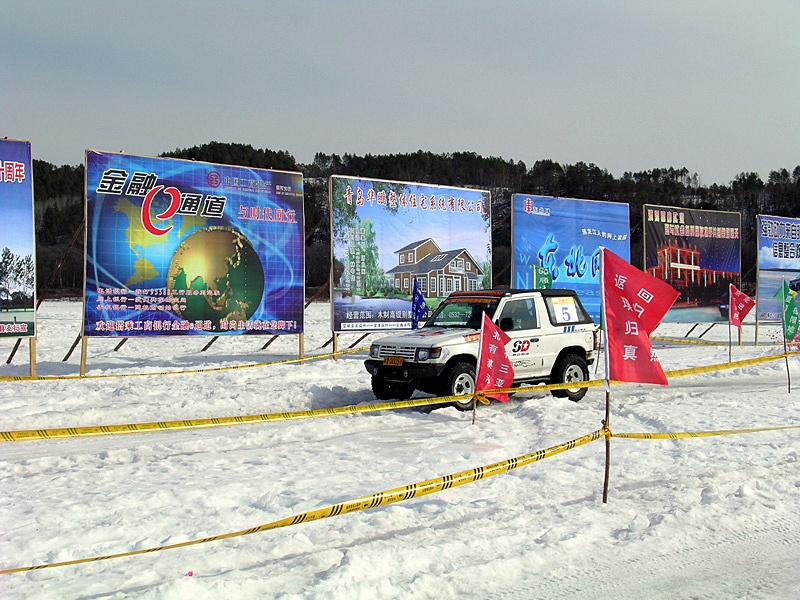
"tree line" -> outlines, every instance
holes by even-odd
[[[699,176],[684,167],[655,168],[647,171],[625,172],[619,179],[597,165],[580,162],[562,165],[550,159],[538,160],[530,168],[520,161],[481,156],[473,152],[435,153],[423,151],[390,155],[316,154],[311,164],[299,164],[289,152],[255,148],[246,144],[212,142],[198,146],[166,152],[159,156],[259,168],[302,172],[304,176],[306,247],[306,287],[312,290],[326,285],[330,275],[330,227],[328,177],[339,175],[485,189],[491,191],[492,242],[493,246],[492,267],[494,286],[502,287],[510,284],[511,248],[511,197],[514,193],[621,202],[630,205],[631,243],[631,263],[643,268],[643,246],[642,207],[646,204],[742,213],[742,272],[744,288],[754,289],[757,253],[755,225],[758,213],[800,219],[800,165],[771,171],[764,182],[756,172],[743,172],[727,185],[701,185]],[[36,263],[40,296],[83,295],[84,166],[56,166],[41,160],[33,160],[37,259]]]

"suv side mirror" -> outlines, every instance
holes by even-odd
[[[514,327],[514,320],[510,317],[505,317],[500,319],[499,326],[502,331],[511,331]]]

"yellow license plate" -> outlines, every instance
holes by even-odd
[[[403,357],[399,356],[392,356],[390,357],[384,357],[383,362],[383,366],[388,366],[399,367],[403,365]]]

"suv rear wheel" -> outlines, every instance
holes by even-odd
[[[473,396],[476,390],[476,381],[475,366],[468,362],[461,361],[454,364],[450,367],[445,378],[446,384],[444,391],[444,395],[454,396],[469,395],[470,397],[464,399],[453,403],[456,408],[463,411],[472,410],[474,401]]]
[[[551,376],[551,383],[571,383],[575,382],[588,381],[589,377],[588,368],[585,360],[580,356],[573,354],[566,354],[560,358],[554,367]],[[573,401],[577,402],[584,397],[587,391],[587,387],[578,387],[559,390],[552,390],[551,392],[554,397],[563,398],[568,398]]]

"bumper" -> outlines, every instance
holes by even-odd
[[[369,359],[364,362],[367,371],[373,376],[382,376],[386,381],[396,383],[408,383],[416,385],[420,383],[428,383],[439,378],[446,366],[445,364],[423,364],[406,362],[402,367],[392,367],[384,366],[382,360]]]

